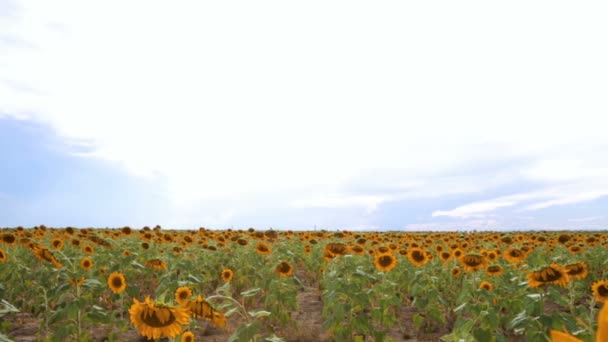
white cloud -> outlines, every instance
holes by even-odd
[[[496,200],[476,202],[458,207],[452,210],[445,211],[439,210],[433,212],[431,216],[435,217],[443,216],[464,218],[477,217],[484,217],[483,213],[497,209],[503,207],[507,207],[515,205],[518,202],[512,201],[507,201],[498,199]]]
[[[482,191],[496,183],[505,183],[520,176],[557,182],[571,180],[586,169],[594,179],[603,177],[606,163],[587,168],[587,162],[597,160],[597,154],[586,155],[568,170],[542,160],[548,151],[557,154],[556,160],[564,160],[559,151],[564,146],[608,144],[604,129],[608,48],[600,42],[608,26],[602,15],[608,6],[602,2],[579,4],[516,1],[503,4],[482,2],[432,4],[392,2],[377,4],[314,1],[298,4],[275,1],[224,3],[178,2],[168,6],[142,1],[106,1],[95,4],[72,1],[21,1],[10,17],[0,18],[4,35],[23,44],[0,44],[0,113],[49,123],[65,139],[87,142],[93,149],[87,156],[116,162],[135,175],[166,180],[175,208],[187,208],[206,199],[230,202],[244,193],[261,196],[290,195],[275,199],[274,203],[332,207],[355,206],[371,211],[383,202],[410,196],[427,196]],[[455,177],[456,183],[440,188],[441,178],[465,164],[476,165],[513,157],[528,158],[539,164],[498,180]],[[518,201],[502,199],[436,212],[433,216],[467,217],[509,206]],[[395,194],[351,194],[348,189],[374,181],[390,187],[396,184],[416,185],[421,178],[426,185]],[[213,213],[218,221],[231,219],[244,209],[231,207],[230,214]],[[399,176],[379,181],[376,170],[392,170]]]

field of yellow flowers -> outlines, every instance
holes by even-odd
[[[420,341],[608,341],[608,310],[600,311],[608,296],[608,233],[597,232],[394,232],[213,230],[165,230],[160,227],[136,229],[50,228],[0,228],[0,341],[136,341],[157,340],[182,341]]]

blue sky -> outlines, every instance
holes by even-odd
[[[600,43],[608,29],[608,5],[602,2],[517,1],[493,5],[482,1],[418,3],[386,2],[379,4],[345,1],[311,1],[299,4],[272,1],[205,4],[181,2],[167,6],[142,2],[0,1],[0,226],[142,226],[235,228],[330,229],[604,229],[608,223],[608,125],[607,45]]]

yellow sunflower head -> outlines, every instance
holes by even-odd
[[[231,269],[227,268],[228,269],[224,269],[221,273],[221,277],[224,282],[229,282],[233,279],[234,273]]]
[[[209,319],[213,318],[212,317],[212,313],[213,311],[210,305],[206,302],[202,296],[198,295],[196,299],[188,303],[188,308],[193,316],[196,318],[201,317]]]
[[[588,275],[587,265],[585,261],[581,262],[580,262],[572,264],[566,265],[565,268],[568,275],[571,280],[576,280],[585,279]]]
[[[90,255],[94,254],[94,249],[91,245],[87,244],[88,245],[84,245],[82,249],[83,251],[83,253]]]
[[[485,258],[483,256],[475,254],[468,254],[464,255],[459,259],[466,272],[472,272],[485,268],[487,263]]]
[[[159,270],[163,270],[167,268],[167,267],[166,263],[162,260],[158,259],[151,259],[146,262],[146,267]]]
[[[379,271],[386,272],[390,271],[397,266],[397,259],[391,254],[376,254],[374,258],[374,264],[375,268]]]
[[[461,275],[462,271],[460,267],[454,267],[451,272],[452,276],[455,278],[459,277]]]
[[[117,294],[120,293],[124,292],[127,286],[127,283],[124,274],[123,274],[119,272],[112,272],[108,278],[107,282],[109,287],[112,292]]]
[[[177,289],[175,293],[175,301],[182,306],[187,306],[189,303],[190,298],[192,295],[192,290],[187,286],[182,286]]]
[[[531,272],[527,274],[528,283],[529,287],[534,288],[540,287],[540,286],[552,284],[560,286],[565,286],[570,280],[564,268],[556,264],[552,264],[549,266],[544,267],[537,271]]]
[[[180,340],[182,342],[193,342],[195,341],[195,337],[193,333],[190,331],[183,333]]]
[[[90,257],[85,257],[80,261],[80,265],[83,270],[87,271],[93,268],[94,263]]]
[[[64,247],[64,242],[62,239],[58,238],[53,238],[51,242],[51,247],[55,250],[62,250]]]
[[[407,257],[410,262],[416,267],[420,267],[424,265],[429,261],[426,252],[420,248],[416,247],[409,249]]]
[[[282,277],[289,277],[294,274],[293,273],[293,268],[289,263],[285,261],[281,261],[277,266],[275,269],[275,273]]]
[[[1,242],[6,244],[12,246],[16,245],[18,241],[14,234],[10,233],[5,233],[0,236],[0,240]]]
[[[600,280],[592,284],[592,292],[596,300],[596,301],[606,303],[608,300],[608,280]]]
[[[257,244],[256,248],[255,248],[257,253],[261,255],[267,255],[272,253],[272,250],[270,246],[263,242],[261,242]]]
[[[487,275],[491,277],[498,276],[502,275],[504,272],[501,266],[499,265],[493,265],[487,267],[486,270]]]
[[[227,321],[226,317],[223,312],[218,312],[214,311],[213,313],[212,322],[216,327],[220,328],[224,328],[226,325]]]
[[[493,291],[494,287],[493,284],[487,281],[482,281],[479,287],[481,289],[483,289],[487,291]]]
[[[189,313],[187,308],[167,306],[153,302],[148,296],[144,302],[140,302],[134,298],[134,303],[129,310],[130,320],[133,325],[140,335],[152,339],[159,339],[163,337],[167,337],[171,338],[181,334],[183,325],[189,324],[190,318]]]

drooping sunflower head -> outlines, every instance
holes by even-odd
[[[206,302],[202,296],[198,295],[196,299],[188,303],[188,308],[193,316],[196,318],[201,317],[211,319],[213,310],[211,306]]]
[[[270,246],[263,242],[261,242],[256,245],[256,252],[261,255],[267,255],[272,253],[272,250]]]
[[[107,282],[109,287],[112,292],[117,294],[120,293],[124,292],[127,286],[126,278],[125,278],[124,274],[123,274],[119,272],[114,272],[110,274],[110,275]]]
[[[81,268],[86,271],[91,270],[94,264],[94,263],[90,257],[83,257],[85,258],[81,259],[80,264]]]
[[[549,266],[544,267],[537,271],[531,272],[527,274],[528,283],[529,287],[534,288],[540,287],[540,286],[552,284],[560,286],[565,286],[570,280],[566,271],[564,268],[556,264],[552,264]]]
[[[193,342],[195,341],[195,337],[193,333],[190,331],[183,333],[181,337],[180,342]]]
[[[606,304],[604,303],[608,302],[608,280],[600,280],[592,284],[592,292],[597,302],[603,302],[605,306]]]
[[[214,311],[213,313],[212,322],[215,326],[219,328],[223,328],[226,326],[227,320],[225,315],[221,312]]]
[[[420,267],[424,265],[428,262],[428,258],[426,252],[420,248],[416,247],[409,250],[408,253],[407,257],[410,262],[416,267]]]
[[[464,255],[459,259],[466,272],[472,272],[485,268],[487,263],[486,259],[483,256],[475,254],[468,254]]]
[[[275,269],[275,273],[282,277],[288,277],[292,275],[293,275],[293,268],[289,263],[285,261],[281,261],[277,266]]]
[[[397,259],[391,254],[376,254],[374,258],[374,265],[376,269],[383,272],[387,272],[392,270],[392,269],[396,267],[397,263]]]
[[[486,281],[482,281],[479,287],[481,289],[483,289],[487,291],[493,291],[494,287],[495,286],[491,283]]]
[[[486,268],[486,271],[487,275],[491,277],[498,276],[502,275],[504,272],[501,266],[499,265],[491,265]]]
[[[229,282],[233,279],[234,273],[231,269],[227,268],[228,269],[224,269],[221,273],[221,277],[224,282]]]
[[[570,264],[565,266],[566,271],[570,279],[573,280],[585,279],[588,275],[587,264],[583,261],[584,262],[579,262],[574,264]]]
[[[189,303],[190,298],[192,295],[192,290],[187,286],[182,286],[177,289],[175,293],[175,301],[182,306],[187,306]]]
[[[348,248],[345,244],[341,243],[329,243],[324,247],[324,251],[334,256],[344,255],[348,252]]]
[[[157,259],[151,259],[146,262],[146,267],[159,270],[163,270],[166,269],[167,265],[166,264],[163,260]]]
[[[164,337],[172,338],[182,333],[182,326],[189,323],[190,317],[187,308],[173,307],[159,304],[154,302],[148,296],[144,302],[140,302],[134,298],[134,303],[129,310],[130,316],[130,320],[141,336],[147,337],[149,339],[158,339]]]

